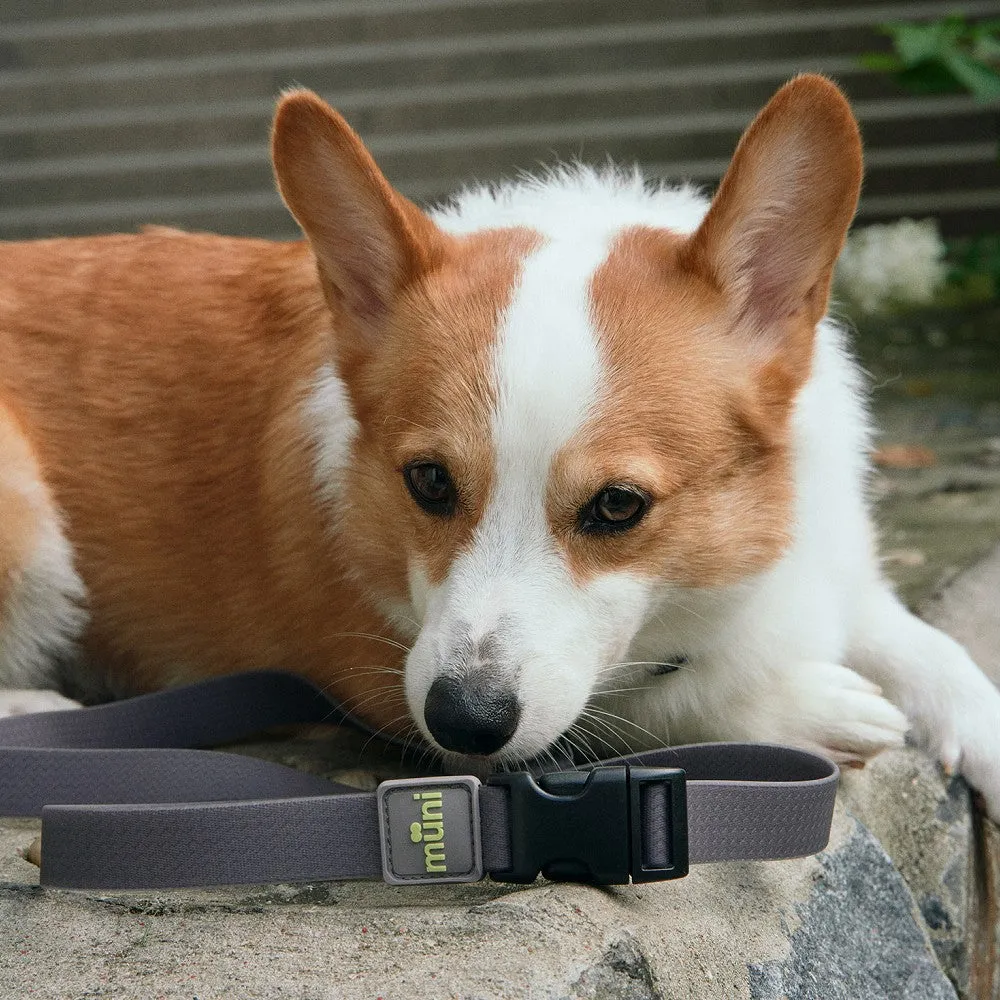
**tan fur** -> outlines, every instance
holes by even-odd
[[[307,247],[158,232],[141,235],[0,246],[0,398],[16,406],[42,466],[42,474],[65,515],[78,569],[87,584],[93,625],[85,640],[86,651],[125,690],[145,690],[200,676],[255,667],[286,667],[331,685],[334,695],[353,702],[373,686],[371,678],[353,677],[351,667],[386,662],[380,644],[337,634],[386,630],[334,552],[311,480],[311,451],[293,414],[316,370],[330,350],[329,322]],[[388,721],[389,704],[375,707],[369,718]]]
[[[87,585],[92,624],[83,641],[85,652],[119,691],[143,691],[212,674],[266,667],[295,670],[317,681],[373,725],[399,732],[408,725],[400,688],[401,651],[368,635],[401,641],[379,608],[381,599],[406,597],[406,553],[399,532],[412,532],[435,578],[472,530],[492,477],[492,456],[484,451],[490,394],[470,395],[466,387],[488,381],[487,346],[533,235],[513,230],[444,242],[432,275],[411,275],[393,291],[379,320],[379,350],[373,350],[374,317],[351,314],[351,305],[322,286],[310,246],[194,235],[158,228],[136,235],[0,245],[0,401],[23,416],[24,438],[0,422],[0,459],[7,470],[30,459],[29,440],[66,520],[77,568]],[[340,511],[323,508],[313,473],[313,449],[302,420],[303,403],[321,364],[340,359],[363,427]],[[480,491],[467,490],[463,516],[443,525],[420,515],[402,484],[401,466],[417,457],[446,456]],[[27,557],[27,530],[13,529],[17,498],[1,494],[3,559],[15,563]],[[432,439],[422,432],[421,414],[445,432]],[[353,527],[339,535],[333,528],[340,517]],[[450,352],[452,363],[442,376],[440,358]]]
[[[395,632],[384,609],[407,598],[408,553],[436,583],[468,543],[493,488],[491,345],[525,257],[538,243],[538,234],[520,228],[449,237],[388,184],[351,128],[314,95],[298,91],[284,98],[275,121],[273,152],[279,188],[310,242],[283,244],[150,229],[142,234],[0,245],[0,601],[13,572],[29,558],[36,516],[3,482],[13,472],[40,476],[63,516],[92,617],[83,650],[121,691],[143,691],[212,674],[266,667],[298,670],[376,727],[399,733],[409,725],[399,681],[405,627]],[[745,139],[705,225],[692,240],[643,229],[624,232],[592,283],[593,307],[611,377],[605,410],[557,459],[549,501],[549,519],[579,578],[621,567],[701,587],[730,581],[774,561],[785,542],[790,498],[786,430],[790,400],[809,372],[810,334],[825,299],[842,226],[825,208],[852,178],[853,161],[831,167],[801,227],[815,238],[792,300],[774,298],[770,273],[757,264],[782,250],[773,227],[740,228],[758,196],[780,217],[781,190],[768,193],[772,174],[794,184],[795,148],[775,163],[770,133],[777,116],[801,122],[802,146],[842,151],[851,119],[836,120],[813,81],[765,111]],[[337,362],[361,428],[336,508],[322,503],[302,407],[322,365]],[[623,479],[650,492],[655,504],[641,526],[621,538],[586,539],[573,531],[578,509],[601,488]],[[406,491],[401,470],[416,459],[443,462],[457,481],[461,499],[455,518],[434,520],[419,511]],[[768,343],[764,330],[782,330],[787,344]]]
[[[41,518],[52,513],[40,509],[25,490],[25,486],[39,480],[41,474],[20,425],[9,411],[0,406],[0,627],[2,627],[3,610],[12,596],[20,572],[30,559],[39,531]]]
[[[833,84],[819,77],[802,77],[782,89],[745,133],[704,222],[691,238],[638,227],[622,234],[593,280],[590,298],[610,381],[599,413],[559,458],[549,503],[549,519],[580,579],[611,570],[627,570],[696,588],[728,584],[777,562],[789,541],[792,494],[789,422],[796,394],[809,377],[817,323],[825,313],[833,268],[857,201],[862,171],[860,138],[850,109]],[[573,530],[579,507],[609,483],[639,487],[653,499],[648,513],[636,528],[620,536],[582,536]]]
[[[489,421],[493,402],[490,352],[501,312],[508,302],[522,261],[538,240],[527,230],[492,231],[461,239],[444,234],[419,209],[390,187],[356,134],[341,117],[313,94],[296,91],[284,99],[274,122],[273,155],[280,191],[315,250],[324,291],[337,325],[336,350],[339,369],[348,386],[361,427],[347,493],[346,519],[358,529],[344,536],[350,558],[359,566],[370,565],[373,551],[398,581],[406,578],[408,551],[418,556],[431,581],[440,582],[454,557],[468,542],[486,504],[494,473]],[[451,519],[429,518],[417,508],[403,486],[402,469],[416,459],[440,462],[452,472],[462,500]],[[399,531],[407,530],[409,546],[399,545]]]
[[[416,554],[432,582],[441,583],[454,557],[467,546],[485,508],[494,483],[494,456],[491,427],[495,388],[492,375],[492,347],[502,312],[510,299],[523,259],[539,238],[528,230],[494,230],[454,241],[433,279],[410,291],[399,310],[407,325],[390,324],[384,335],[386,342],[368,366],[346,378],[363,426],[351,474],[351,521],[360,528],[351,537],[352,557],[362,561],[373,548],[384,550],[403,576],[408,552]],[[403,486],[402,469],[417,459],[440,462],[451,472],[461,500],[454,516],[448,519],[429,517],[418,508]],[[402,532],[407,540],[405,548],[398,543]]]
[[[787,413],[792,397],[809,376],[816,325],[826,313],[834,266],[856,208],[863,172],[860,134],[849,105],[835,85],[822,77],[810,75],[797,78],[779,91],[744,133],[703,224],[681,252],[681,266],[704,278],[726,296],[732,335],[741,338],[751,359],[759,362],[768,384],[765,398],[777,408],[779,421]]]
[[[743,353],[726,335],[724,298],[677,264],[684,238],[659,231],[635,228],[621,236],[593,280],[592,307],[609,373],[605,399],[598,413],[558,458],[549,503],[549,518],[580,579],[613,570],[625,570],[694,587],[727,584],[778,559],[786,543],[790,490],[788,454],[784,437],[764,441],[752,432],[743,414],[751,404],[752,387]],[[633,530],[618,536],[588,536],[575,531],[577,510],[608,484],[630,485],[648,492],[652,502],[646,517]]]

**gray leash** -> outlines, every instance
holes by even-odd
[[[399,884],[479,880],[486,874],[499,881],[529,882],[538,876],[609,884],[659,880],[684,876],[690,863],[800,857],[822,850],[828,839],[838,775],[833,762],[804,750],[765,744],[703,744],[668,748],[607,760],[584,770],[534,776],[525,771],[495,775],[485,785],[467,776],[384,781],[376,793],[363,792],[276,764],[229,753],[191,749],[230,742],[278,725],[343,721],[343,712],[308,681],[283,673],[261,672],[226,677],[87,709],[19,716],[0,720],[0,815],[42,815],[42,884],[67,888],[125,889],[380,878]]]

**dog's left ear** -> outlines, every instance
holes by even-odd
[[[422,211],[393,189],[360,139],[342,117],[311,91],[299,90],[285,94],[277,108],[272,133],[272,158],[279,192],[309,240],[318,263],[325,293],[333,308],[340,307],[366,331],[372,331],[391,308],[397,296],[410,283],[437,265],[444,241],[443,234]]]
[[[736,331],[761,363],[779,359],[792,382],[800,384],[809,376],[815,326],[826,311],[833,269],[857,206],[862,174],[861,144],[858,127],[846,100],[837,87],[824,77],[804,74],[782,87],[746,131],[703,223],[689,241],[683,256],[690,267],[722,292],[734,313]]]

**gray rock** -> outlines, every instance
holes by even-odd
[[[876,835],[912,891],[940,964],[962,997],[1000,998],[1000,830],[977,810],[967,785],[959,778],[948,778],[930,758],[914,749],[882,755],[861,771],[843,775],[841,796],[849,810]],[[920,611],[927,619],[962,642],[986,672],[1000,681],[1000,621],[997,611],[1000,588],[1000,551],[999,547],[924,601]]]
[[[100,894],[39,889],[36,870],[15,853],[36,834],[36,821],[5,821],[0,834],[0,925],[9,949],[0,951],[0,996],[171,998],[210,1000],[270,1000],[284,995],[312,1000],[388,997],[537,998],[778,997],[860,998],[895,995],[853,992],[863,973],[886,988],[910,981],[928,997],[951,997],[917,917],[917,908],[903,881],[867,833],[841,809],[837,814],[832,845],[824,857],[785,862],[700,866],[681,882],[603,889],[543,882],[524,888],[487,883],[462,887],[398,888],[369,883]],[[853,965],[846,960],[876,930],[881,966],[868,955]]]
[[[972,906],[974,819],[968,787],[959,779],[948,780],[928,756],[912,748],[882,755],[862,770],[843,775],[841,797],[851,812],[871,831],[891,858],[915,898],[941,966],[963,996],[967,995],[969,983],[969,923]]]
[[[970,849],[966,865],[967,909],[968,918],[965,939],[968,970],[967,996],[1000,1000],[1000,828],[973,807],[971,814]],[[922,611],[927,619],[961,641],[988,676],[1000,685],[1000,550],[999,546],[983,559],[956,577],[948,586],[941,588],[925,602]],[[988,453],[994,455],[998,439],[990,439]],[[957,871],[952,877],[952,883],[957,884]]]
[[[1000,590],[1000,546],[982,560],[961,574],[946,587],[931,596],[922,606],[921,612],[925,618],[961,641],[979,665],[995,682],[1000,683]]]
[[[872,834],[859,825],[846,844],[822,857],[814,891],[799,909],[801,924],[792,935],[790,952],[783,961],[750,966],[750,991],[753,1000],[954,1000],[956,992],[933,958],[912,897],[898,871]]]
[[[598,963],[585,970],[561,1000],[663,1000],[664,994],[657,989],[648,959],[632,936],[627,934],[611,943]]]

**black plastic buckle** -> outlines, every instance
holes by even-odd
[[[526,771],[492,775],[487,783],[507,787],[510,801],[511,868],[489,872],[493,880],[528,884],[541,873],[548,880],[585,882],[610,885],[677,879],[688,873],[688,839],[685,774],[681,769],[631,767],[623,765],[541,775],[537,780]],[[644,844],[643,830],[646,819],[659,833],[651,839],[664,850]]]

